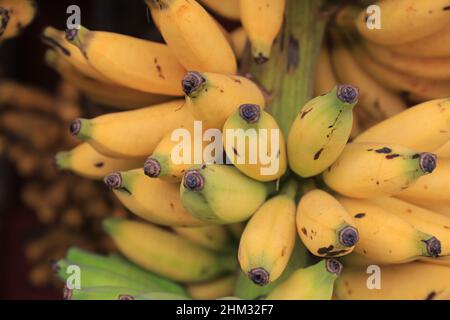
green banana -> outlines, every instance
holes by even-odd
[[[164,292],[152,292],[150,293],[146,293],[138,295],[134,295],[122,296],[118,299],[121,300],[173,300],[192,300],[192,299],[186,296],[180,295]]]
[[[140,295],[144,291],[127,288],[119,287],[112,287],[106,286],[104,287],[95,287],[84,289],[71,289],[64,287],[63,294],[64,300],[92,300],[96,301],[101,300],[120,300],[124,297],[127,297],[135,295]]]

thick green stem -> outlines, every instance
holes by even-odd
[[[315,70],[326,22],[326,18],[320,13],[325,0],[287,0],[285,20],[280,34],[274,44],[270,60],[262,65],[257,65],[249,55],[243,63],[243,72],[248,74],[267,91],[268,97],[268,111],[275,117],[286,136],[296,116],[304,104],[312,98]]]

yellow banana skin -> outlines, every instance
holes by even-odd
[[[210,225],[212,226],[198,227],[181,227],[173,228],[175,232],[182,237],[194,242],[203,247],[216,251],[226,251],[231,249],[232,240],[230,234],[225,226],[217,225]]]
[[[370,275],[365,270],[351,269],[345,269],[344,271],[336,282],[334,293],[337,299],[342,300],[431,300],[450,289],[450,267],[442,266],[417,262],[407,264],[390,266],[381,268],[381,289],[370,290],[367,286],[367,282]]]
[[[195,118],[203,121],[205,126],[212,128],[222,129],[227,119],[243,104],[254,104],[260,106],[263,110],[266,104],[264,96],[258,86],[248,79],[244,77],[211,73],[189,72],[184,78],[182,84],[184,92],[186,96],[186,103],[191,110]]]
[[[377,262],[394,264],[412,261],[422,256],[429,257],[437,257],[441,252],[441,245],[439,240],[433,235],[426,234],[413,227],[410,223],[398,217],[394,214],[373,203],[368,200],[361,200],[343,197],[339,197],[338,200],[354,219],[355,224],[358,229],[360,237],[354,251],[364,257]]]
[[[354,140],[359,143],[366,142],[389,143],[401,145],[414,149],[424,151],[434,151],[442,146],[450,140],[450,98],[428,101],[410,108],[368,129]]]
[[[20,34],[24,28],[28,26],[34,19],[37,12],[37,3],[32,0],[0,0],[0,43],[8,39],[14,38]]]
[[[358,89],[350,85],[338,85],[326,95],[320,96],[308,102],[301,110],[294,122],[289,133],[288,142],[288,155],[290,168],[296,173],[302,177],[312,177],[322,172],[334,162],[342,151],[350,136],[353,122],[353,114],[352,110],[358,100]]]
[[[282,274],[286,267],[292,254],[296,239],[295,220],[295,203],[293,197],[285,194],[281,194],[266,202],[254,215],[248,223],[243,233],[240,241],[238,257],[242,271],[257,285],[264,286],[276,281]]]
[[[187,285],[187,291],[190,296],[191,297],[196,300],[213,300],[218,299],[224,297],[229,297],[233,295],[233,291],[238,277],[234,274],[232,274],[209,282],[194,284]]]
[[[269,113],[265,112],[257,105],[250,104],[240,105],[238,110],[227,120],[223,128],[224,135],[223,140],[224,149],[228,157],[239,170],[247,176],[256,180],[265,182],[277,180],[284,175],[287,169],[287,164],[286,143],[283,134],[276,121]],[[254,134],[254,140],[245,137],[248,132]],[[261,159],[261,153],[264,157],[269,156],[267,165],[265,160]],[[244,141],[244,145],[240,148],[239,141]]]
[[[235,74],[237,71],[237,62],[233,51],[229,43],[217,23],[206,11],[203,7],[194,0],[158,0],[154,1],[146,0],[147,4],[152,11],[157,10],[159,28],[162,35],[167,44],[180,62],[187,70],[196,70],[206,72],[214,72],[226,74]]]
[[[400,218],[410,223],[415,228],[428,234],[431,234],[438,238],[441,243],[441,253],[443,256],[450,255],[450,218],[445,216],[398,199],[392,198],[385,197],[372,199],[370,201]]]
[[[367,143],[352,143],[347,145],[338,160],[323,174],[323,178],[328,187],[343,195],[356,198],[371,198],[379,196],[389,196],[397,194],[411,186],[421,177],[433,172],[436,167],[437,157],[431,153],[419,153],[411,149],[402,146],[389,144]]]
[[[240,18],[240,8],[239,4],[240,0],[224,0],[220,1],[214,0],[200,0],[199,2],[205,6],[218,14],[223,17],[233,20],[239,20]]]
[[[315,90],[314,95],[317,96],[325,94],[329,92],[338,85],[338,81],[334,72],[328,48],[324,40],[319,55],[319,59],[316,67],[315,80]]]
[[[279,33],[283,22],[286,3],[286,0],[241,0],[240,2],[241,20],[242,24],[248,35],[252,48],[252,53],[253,57],[257,63],[264,63],[269,59],[273,42]]]
[[[115,171],[135,169],[142,165],[142,159],[118,159],[106,157],[100,154],[87,143],[83,143],[69,151],[63,152],[59,152],[56,156],[56,161],[57,167],[61,170],[69,170],[74,172],[77,174],[90,179],[101,180],[110,173]]]
[[[375,4],[380,7],[381,25],[381,29],[368,29],[366,22],[367,18],[366,8],[363,9],[356,21],[356,26],[360,34],[369,40],[376,43],[384,45],[396,45],[418,40],[435,33],[444,27],[448,22],[450,18],[450,12],[444,9],[450,4],[447,0],[437,0],[433,1],[423,0],[399,0],[395,1],[379,1]]]
[[[193,283],[211,280],[221,275],[234,270],[236,263],[234,258],[229,256],[220,255],[203,248],[172,233],[146,223],[136,222],[130,220],[118,219],[108,219],[103,222],[103,228],[108,235],[114,240],[120,252],[130,260],[143,268],[161,275],[175,281]]]
[[[195,217],[210,224],[227,224],[241,222],[248,220],[258,209],[265,201],[271,191],[273,184],[266,184],[249,178],[241,173],[235,168],[231,166],[221,165],[192,166],[185,174],[180,189],[180,194],[183,206]]]
[[[449,140],[435,151],[436,155],[440,158],[450,158],[450,140]]]
[[[166,45],[115,33],[98,31],[90,31],[82,26],[80,30],[67,30],[67,39],[79,48],[86,57],[89,62],[95,69],[115,82],[136,90],[159,94],[175,96],[181,96],[182,92],[179,84],[186,71],[179,63],[171,51]]]
[[[185,210],[181,204],[178,191],[178,186],[158,179],[148,179],[144,174],[142,168],[129,171],[115,172],[110,174],[104,179],[105,183],[114,193],[122,204],[135,214],[140,217],[150,222],[160,225],[178,227],[193,227],[206,225],[204,223],[193,217]]]
[[[107,156],[121,158],[141,158],[152,154],[161,139],[168,133],[177,128],[185,127],[185,123],[190,124],[194,121],[190,112],[186,106],[183,100],[176,100],[144,108],[135,110],[106,114],[90,120],[84,119],[77,119],[72,122],[70,129],[71,133],[81,140],[89,143],[99,152]]]
[[[242,27],[238,27],[230,33],[231,42],[232,44],[233,50],[238,60],[240,60],[244,57],[245,49],[247,44],[248,38],[247,34],[243,28]]]
[[[298,206],[296,220],[297,230],[300,237],[305,245],[312,254],[322,257],[337,257],[346,255],[352,252],[359,238],[358,231],[352,217],[349,214],[335,198],[326,192],[317,189],[306,193],[301,199]]]
[[[333,259],[329,259],[327,260],[323,260],[316,264],[307,268],[297,270],[284,281],[280,284],[268,295],[267,300],[331,300],[333,293],[333,284],[340,274],[343,268],[341,263]]]

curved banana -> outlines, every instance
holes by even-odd
[[[111,32],[95,31],[90,31],[83,27],[67,31],[67,39],[81,50],[90,64],[98,71],[113,81],[136,90],[153,93],[176,96],[182,95],[180,84],[182,78],[186,71],[179,63],[168,46],[162,44]]]
[[[134,169],[142,166],[143,160],[141,159],[117,159],[104,156],[100,154],[91,146],[87,143],[83,143],[70,151],[58,153],[55,158],[57,167],[61,170],[70,170],[84,177],[92,179],[101,180],[107,175],[112,172],[117,171]]]
[[[411,186],[422,176],[432,173],[436,167],[437,158],[434,154],[428,153],[419,153],[411,149],[398,145],[371,143],[351,143],[346,146],[343,152],[336,162],[323,174],[323,179],[328,186],[335,191],[347,196],[358,198],[371,198],[379,196],[388,196],[397,194]]]
[[[186,95],[186,101],[196,119],[202,120],[207,127],[212,128],[222,129],[225,122],[242,104],[255,104],[265,109],[265,99],[263,94],[256,84],[244,77],[211,73],[189,72],[184,78],[182,82],[183,90]]]
[[[352,217],[349,214],[335,198],[326,192],[317,189],[307,193],[301,198],[297,210],[297,216],[296,220],[298,233],[304,244],[312,254],[322,257],[336,257],[346,255],[352,252],[359,239],[358,231]]]
[[[232,247],[232,241],[231,236],[225,226],[217,225],[210,225],[212,226],[196,227],[177,227],[173,228],[174,232],[182,237],[194,242],[199,245],[212,250],[217,251],[229,251]]]
[[[241,22],[248,35],[252,48],[252,55],[256,62],[261,64],[267,61],[270,57],[272,45],[274,41],[281,29],[284,18],[286,4],[286,0],[240,0]]]
[[[77,137],[81,140],[89,143],[100,153],[110,157],[123,158],[140,158],[145,157],[152,153],[161,139],[168,133],[177,128],[183,127],[187,124],[191,124],[194,121],[188,107],[183,100],[176,100],[140,109],[115,113],[106,114],[90,120],[84,119],[77,119],[73,121],[70,127],[71,134]]]
[[[350,85],[339,85],[327,94],[317,97],[306,104],[301,110],[299,114],[296,118],[290,130],[288,138],[288,153],[290,168],[296,173],[302,177],[312,177],[322,172],[334,162],[342,151],[347,143],[351,133],[353,122],[353,108],[356,104],[358,100],[358,89]]]
[[[343,268],[341,263],[333,259],[325,259],[316,264],[306,268],[297,270],[287,279],[279,285],[268,295],[267,300],[331,300],[333,293],[333,287],[336,280],[341,273]]]
[[[407,264],[395,265],[381,268],[380,281],[381,289],[369,289],[367,284],[370,276],[365,270],[351,269],[346,269],[337,280],[334,293],[337,299],[345,300],[432,300],[438,295],[450,289],[450,267],[442,266],[417,262]]]
[[[112,238],[121,252],[130,260],[147,270],[151,271],[166,277],[175,281],[192,283],[197,282],[207,281],[226,273],[234,270],[236,266],[236,262],[233,257],[220,255],[203,248],[172,233],[156,227],[149,224],[118,219],[108,219],[103,222],[103,228]]]
[[[446,201],[422,201],[422,203],[420,203],[421,201],[414,200],[414,204],[421,206],[445,216],[450,217],[450,202]]]
[[[287,159],[285,138],[276,121],[271,115],[260,108],[260,106],[252,104],[246,104],[240,106],[238,110],[225,122],[223,129],[223,143],[224,149],[228,157],[235,167],[249,177],[259,181],[273,181],[278,179],[286,173],[287,167]]]
[[[209,282],[196,284],[191,284],[187,285],[187,291],[190,297],[197,300],[214,300],[219,298],[232,296],[233,292],[236,282],[237,278],[235,274],[232,274]]]
[[[294,200],[297,189],[297,183],[293,180],[288,183],[290,184],[287,191],[269,200],[262,206],[258,210],[252,217],[245,228],[240,241],[238,256],[242,271],[247,274],[251,281],[260,286],[265,286],[277,280],[282,274],[287,266],[295,245],[296,238],[295,221],[295,212],[296,206]]]
[[[329,92],[338,85],[338,81],[335,74],[328,49],[327,45],[325,40],[321,47],[315,73],[315,84],[314,95],[319,96],[325,94]]]
[[[186,210],[195,217],[205,222],[217,224],[227,224],[245,221],[251,217],[265,201],[271,191],[272,184],[266,184],[249,178],[233,167],[224,165],[204,165],[202,166],[194,166],[185,173],[180,189],[181,201]]]
[[[415,228],[408,222],[398,217],[394,214],[378,206],[367,200],[361,200],[342,197],[339,197],[338,200],[354,219],[355,224],[358,229],[360,237],[358,242],[355,248],[355,252],[370,260],[377,261],[384,263],[403,263],[415,260],[421,256],[428,257],[436,257],[440,255],[441,251],[441,245],[439,240],[435,236],[424,233]]]
[[[38,7],[36,1],[32,0],[0,0],[0,43],[8,39],[13,38],[19,35],[28,25],[32,23],[37,13],[37,9]]]
[[[232,47],[237,59],[240,60],[244,57],[246,46],[248,41],[248,37],[246,31],[242,27],[238,27],[230,33],[230,35]]]
[[[438,31],[448,23],[450,18],[450,13],[446,8],[449,4],[448,0],[436,0],[432,1],[426,0],[398,0],[394,1],[379,1],[375,3],[380,9],[379,17],[381,20],[381,28],[368,28],[368,19],[373,20],[368,15],[365,8],[359,15],[355,23],[359,33],[370,41],[384,45],[396,45],[418,40],[434,33]]]
[[[141,168],[132,171],[112,173],[105,178],[105,184],[112,189],[114,193],[123,205],[136,215],[146,220],[156,224],[170,226],[201,226],[206,224],[191,216],[184,208],[180,202],[178,185],[173,184],[157,179],[148,179]]]
[[[188,70],[196,70],[206,72],[214,72],[226,74],[235,74],[237,71],[237,62],[233,51],[228,41],[217,23],[206,11],[203,7],[194,0],[189,1],[179,0],[158,0],[154,1],[146,0],[148,7],[153,11],[157,11],[159,29],[165,41],[173,53],[184,67]]]
[[[428,101],[410,108],[370,128],[357,137],[354,141],[360,143],[368,142],[383,143],[389,143],[401,145],[414,149],[425,151],[433,151],[438,149],[450,140],[450,98]]]
[[[240,8],[239,4],[240,0],[219,0],[221,1],[213,0],[199,0],[199,2],[216,13],[223,17],[233,20],[240,20]]]

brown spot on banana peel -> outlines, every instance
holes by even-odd
[[[446,6],[441,9],[444,11],[450,10],[450,6]]]
[[[437,292],[433,291],[429,293],[425,299],[426,300],[433,300],[435,298],[436,294],[436,293]]]
[[[359,219],[363,218],[367,215],[364,213],[359,213],[355,215],[354,218]]]
[[[391,160],[401,156],[400,154],[390,154],[392,155],[387,155],[386,158],[387,160]]]
[[[311,109],[306,110],[302,112],[301,111],[300,118],[303,119],[304,119],[309,112],[310,114],[311,110],[312,112],[314,108],[309,108]]]
[[[324,149],[325,148],[321,148],[314,156],[314,160],[319,160],[322,153],[323,153]]]
[[[331,245],[328,247],[319,248],[317,252],[320,255],[325,255],[330,252],[335,248],[333,247],[335,246]]]
[[[298,39],[291,35],[289,35],[288,51],[287,56],[287,72],[292,73],[296,71],[300,63],[300,47]]]
[[[302,227],[301,230],[302,233],[306,236],[308,236],[308,232],[307,232],[306,228]]]
[[[165,79],[165,77],[162,71],[162,67],[159,65],[158,60],[155,56],[154,63],[155,64],[157,71],[158,75],[161,79]]]
[[[98,162],[100,163],[96,163],[93,165],[97,168],[101,168],[104,167],[105,163],[103,162]]]
[[[385,147],[375,150],[376,153],[383,154],[388,154],[392,153],[392,149],[391,149],[387,147]]]

